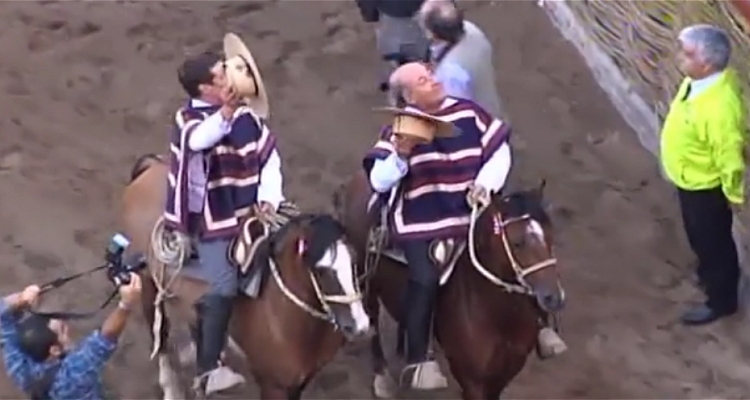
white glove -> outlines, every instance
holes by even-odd
[[[472,208],[476,207],[483,208],[489,205],[491,201],[491,197],[490,193],[487,189],[480,185],[474,185],[470,187],[466,197],[468,205]]]

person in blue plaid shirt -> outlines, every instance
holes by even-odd
[[[29,286],[21,292],[7,296],[0,301],[0,342],[2,346],[4,363],[8,374],[15,383],[33,399],[67,399],[86,400],[102,399],[101,374],[104,366],[116,349],[118,339],[125,326],[131,308],[139,304],[141,281],[137,275],[132,273],[130,283],[119,288],[120,302],[116,310],[111,313],[100,329],[95,331],[80,342],[77,346],[73,346],[68,334],[68,327],[63,321],[30,314],[24,316],[24,312],[36,303],[40,294],[39,286]]]

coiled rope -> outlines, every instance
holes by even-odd
[[[162,311],[161,306],[166,299],[172,296],[170,289],[179,276],[180,272],[191,256],[191,240],[189,236],[166,227],[163,215],[157,220],[151,234],[151,257],[158,263],[157,268],[149,268],[152,279],[157,289],[157,293],[154,303],[155,307],[154,322],[152,328],[154,341],[150,358],[153,359],[159,351],[162,345],[160,332],[164,324],[165,317]],[[262,236],[254,241],[258,243],[300,214],[298,207],[290,202],[282,202],[276,213],[262,213],[243,221],[242,235],[249,235],[248,228],[254,221],[262,222],[264,230]],[[257,246],[253,245],[245,258],[244,270],[251,261]],[[168,269],[174,270],[168,278],[167,273]]]

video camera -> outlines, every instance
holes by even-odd
[[[111,239],[105,251],[105,259],[107,267],[107,275],[115,286],[129,285],[130,281],[130,273],[137,273],[147,267],[147,261],[145,255],[141,253],[136,253],[124,259],[124,253],[131,243],[124,235],[117,233]]]

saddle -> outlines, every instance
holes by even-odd
[[[270,261],[274,254],[274,243],[277,242],[276,238],[283,234],[283,229],[290,220],[300,215],[300,210],[296,205],[290,202],[283,202],[277,212],[270,221],[264,221],[251,216],[242,222],[240,232],[230,243],[227,250],[227,258],[230,263],[237,267],[240,275],[240,289],[242,293],[252,298],[257,298],[261,293],[270,271]]]
[[[368,203],[368,222],[370,226],[367,243],[367,258],[382,256],[397,262],[403,267],[407,267],[408,263],[402,249],[392,240],[387,216],[390,209],[389,205],[382,205],[374,198]],[[440,281],[441,286],[447,282],[454,268],[457,261],[463,253],[466,247],[466,240],[460,239],[436,239],[429,244],[429,256],[432,262],[441,274]]]

